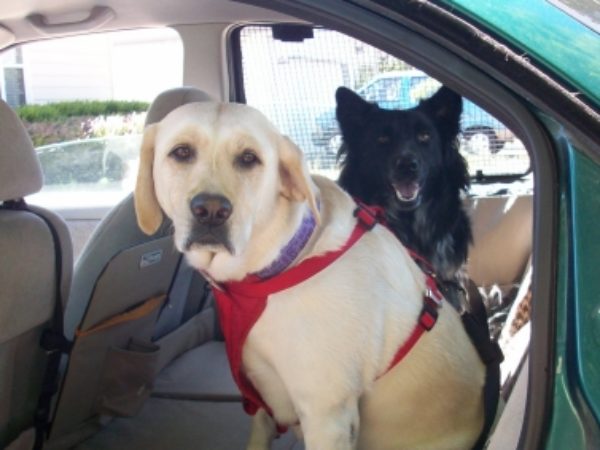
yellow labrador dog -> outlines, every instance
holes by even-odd
[[[396,352],[410,337],[420,317],[427,279],[398,241],[384,226],[376,225],[328,267],[303,282],[268,296],[264,310],[247,334],[241,355],[241,370],[271,411],[260,408],[254,417],[248,449],[268,449],[276,431],[276,424],[289,425],[302,434],[308,450],[365,449],[423,449],[442,450],[471,448],[482,429],[484,368],[454,309],[442,304],[435,327],[424,333],[404,359],[388,370]],[[193,103],[178,107],[160,122],[145,129],[134,204],[141,229],[150,234],[159,228],[164,213],[173,220],[175,245],[196,269],[207,275],[215,285],[241,280],[270,266],[310,217],[314,219],[307,238],[290,266],[344,246],[356,227],[355,202],[330,179],[309,175],[300,150],[257,111],[243,104]]]

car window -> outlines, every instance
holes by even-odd
[[[438,81],[403,61],[362,42],[337,32],[319,28],[312,29],[312,36],[300,41],[294,38],[285,39],[285,35],[278,31],[276,39],[270,26],[245,26],[237,31],[241,57],[241,76],[246,102],[264,112],[284,133],[289,135],[304,151],[311,170],[335,178],[338,174],[337,153],[341,140],[335,113],[335,90],[340,86],[351,88],[366,99],[388,109],[402,109],[416,106],[420,100],[431,96],[441,85]],[[469,170],[474,182],[491,180],[498,176],[519,178],[530,170],[529,155],[522,143],[503,123],[471,101],[463,99],[462,129],[460,148],[469,165]]]
[[[41,192],[28,197],[29,202],[56,209],[103,207],[114,205],[132,190],[137,169],[138,152],[147,108],[155,96],[162,91],[182,84],[183,70],[183,51],[180,37],[173,29],[150,29],[99,34],[50,40],[18,46],[0,54],[0,90],[3,99],[13,107],[24,123],[37,150],[44,175],[44,186]]]
[[[400,84],[399,80],[392,78],[383,78],[385,79],[380,79],[374,82],[363,90],[358,91],[367,100],[373,102],[390,102],[398,100],[400,96]]]

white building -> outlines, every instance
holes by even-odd
[[[45,41],[24,45],[0,54],[0,91],[2,98],[14,107],[24,104],[36,104],[70,100],[133,100],[150,101],[162,90],[181,85],[183,74],[183,50],[181,41],[177,33],[170,29],[149,29],[110,33]]]

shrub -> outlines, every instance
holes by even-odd
[[[145,117],[146,113],[130,113],[122,115],[99,116],[95,117],[91,116],[81,116],[71,117],[58,121],[44,121],[32,122],[24,121],[24,124],[35,147],[67,141],[99,137],[112,136],[118,136],[134,134],[141,134],[144,127]]]
[[[64,121],[71,117],[90,116],[94,117],[98,116],[121,115],[137,112],[145,112],[149,105],[147,102],[135,101],[124,101],[110,100],[108,101],[70,101],[46,104],[42,105],[26,105],[18,108],[17,113],[22,120],[29,123],[42,122],[57,122]]]

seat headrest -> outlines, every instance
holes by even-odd
[[[193,87],[180,87],[165,91],[158,95],[152,103],[148,110],[146,118],[145,125],[149,125],[160,121],[169,113],[176,108],[188,103],[208,101],[213,100],[208,94],[201,90]]]
[[[10,106],[0,99],[0,201],[15,200],[37,192],[43,187],[43,177],[40,163],[30,138],[22,122]]]

